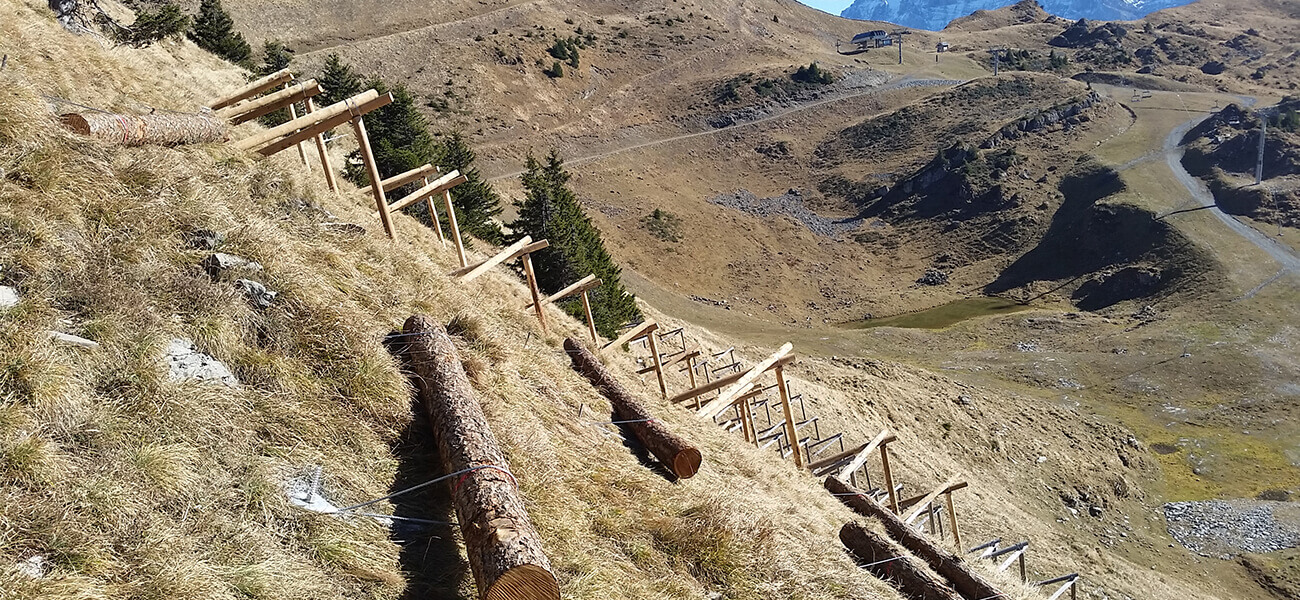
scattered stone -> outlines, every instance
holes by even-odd
[[[165,359],[168,365],[170,381],[196,380],[220,383],[232,388],[239,388],[240,384],[238,380],[224,364],[212,357],[199,352],[192,341],[184,338],[175,338],[169,344],[165,353]]]
[[[949,281],[949,274],[933,267],[929,267],[923,276],[916,281],[916,284],[928,286],[938,286],[947,284]]]
[[[356,237],[363,237],[366,233],[366,229],[359,225],[351,223],[337,222],[320,223],[322,228],[329,232],[341,235]]]
[[[1101,518],[1103,515],[1103,510],[1100,506],[1090,505],[1088,508],[1089,516],[1096,518]]]
[[[16,569],[21,573],[33,579],[39,579],[44,577],[48,570],[48,560],[42,555],[34,555],[16,564]]]
[[[970,397],[965,395],[959,395],[956,401],[958,405],[963,406],[972,406],[973,403]]]
[[[185,237],[186,243],[191,249],[206,250],[214,250],[224,242],[224,235],[216,231],[204,229],[201,229],[190,232]]]
[[[203,260],[200,265],[213,280],[219,280],[223,275],[236,270],[255,272],[261,272],[263,268],[259,263],[234,255],[223,253],[214,253]]]
[[[1030,342],[1016,342],[1016,348],[1019,352],[1026,353],[1040,352],[1040,348],[1037,344]]]
[[[85,348],[94,349],[100,346],[97,342],[77,336],[56,331],[49,331],[48,333],[51,339],[60,342]]]
[[[244,292],[248,298],[257,308],[262,309],[268,308],[277,297],[278,293],[267,289],[264,285],[258,282],[245,279],[237,279],[235,283],[236,288]]]
[[[859,218],[835,219],[821,216],[807,208],[802,192],[792,189],[779,196],[768,198],[760,198],[748,190],[741,189],[729,194],[722,194],[709,199],[710,203],[741,211],[759,217],[770,217],[782,214],[801,223],[814,233],[826,237],[836,237],[856,229],[863,221]]]
[[[1159,314],[1157,310],[1152,305],[1146,305],[1141,309],[1130,316],[1136,320],[1149,321],[1158,318]]]
[[[0,311],[7,311],[17,306],[21,300],[21,297],[18,293],[17,289],[13,287],[0,285]]]
[[[1187,548],[1203,555],[1231,558],[1234,553],[1262,553],[1300,547],[1300,523],[1283,521],[1275,516],[1275,510],[1286,510],[1293,505],[1285,502],[1240,499],[1167,503],[1164,508],[1169,534]]]
[[[1057,384],[1058,388],[1065,389],[1083,389],[1083,385],[1071,379],[1063,378],[1059,378]]]

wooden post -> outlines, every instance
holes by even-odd
[[[947,579],[961,596],[970,600],[994,598],[1003,598],[1003,594],[984,578],[972,571],[962,558],[937,545],[924,535],[913,530],[892,512],[860,490],[849,486],[836,477],[827,477],[823,486],[846,505],[860,515],[880,521],[889,535],[904,547],[926,563],[937,573]]]
[[[319,133],[314,136],[315,143],[324,173],[328,188],[333,192],[338,192],[338,187],[332,167],[331,161],[328,155],[327,147],[322,133]],[[316,110],[313,98],[307,98],[305,102],[305,107],[308,114],[313,114]]]
[[[752,441],[756,447],[759,447],[759,442],[756,425],[751,408],[751,400],[757,392],[751,392],[742,397],[741,407],[743,411],[743,417],[752,436]]]
[[[594,344],[598,344],[599,342],[597,333],[593,317],[588,291],[584,290],[581,294],[582,303],[590,335]]]
[[[797,434],[794,423],[791,405],[783,374],[783,368],[778,365],[774,370],[777,382],[779,395],[781,400],[786,432],[787,436],[787,441],[793,445],[793,455],[795,463],[798,468],[803,468],[803,458],[798,451],[797,444]]]
[[[696,357],[692,356],[687,359],[688,367],[687,371],[691,388],[695,388],[697,386],[695,373],[694,370],[694,361]]]
[[[490,258],[475,265],[464,267],[453,271],[448,275],[459,278],[462,283],[470,282],[496,266],[513,260],[524,255],[549,247],[548,239],[532,243],[530,235],[523,238]]]
[[[536,531],[528,515],[516,481],[490,428],[452,340],[444,328],[427,317],[413,316],[405,323],[403,340],[394,345],[397,353],[404,357],[420,401],[428,414],[444,472],[455,475],[448,483],[471,569],[482,599],[559,600],[559,588]]]
[[[890,508],[896,516],[900,512],[897,495],[893,483],[892,472],[890,468],[888,448],[888,444],[882,444],[880,447],[882,462],[882,467],[885,486],[888,492],[890,503]]]
[[[902,547],[879,535],[857,522],[850,522],[842,527],[839,534],[842,544],[876,576],[889,582],[905,597],[911,600],[963,600],[945,582],[931,573]]]
[[[425,198],[429,214],[434,228],[436,232],[441,245],[445,248],[446,244],[446,239],[442,231],[438,214],[436,208],[436,204],[433,199],[432,194]],[[428,177],[424,177],[423,181],[426,187],[431,183]]]
[[[951,529],[956,546],[961,549],[961,541],[955,507],[952,496],[952,492],[945,493],[945,500]]]
[[[634,422],[625,423],[643,445],[677,476],[684,479],[692,477],[698,471],[702,461],[701,453],[688,443],[670,432],[661,422],[653,418],[647,410],[615,380],[594,355],[581,346],[576,340],[569,338],[564,341],[565,351],[569,354],[574,369],[588,379],[609,401],[619,419]]]
[[[775,353],[746,372],[730,387],[720,392],[719,396],[704,407],[699,414],[704,418],[711,418],[726,408],[737,397],[742,393],[747,385],[751,384],[780,360],[789,354],[792,349],[792,344],[787,342]]]
[[[659,353],[655,335],[653,331],[647,333],[648,346],[651,353],[656,375],[662,398],[666,399],[667,395],[666,386],[661,359]]]
[[[532,263],[530,254],[523,254],[520,258],[523,266],[538,321],[544,334],[548,332],[545,316],[538,286]]]
[[[391,239],[395,239],[395,234],[388,208],[385,192],[382,187],[379,171],[373,155],[366,131],[363,119],[359,117],[354,117],[352,123],[358,142],[361,155],[369,176],[372,190],[378,210],[379,217],[387,235]]]
[[[297,143],[297,149],[301,160],[307,171],[310,172],[310,164],[309,164],[306,151],[302,142]],[[288,106],[290,113],[291,120],[296,119],[298,117],[295,104],[291,102]],[[293,84],[291,83],[285,83],[285,90],[289,90]]]
[[[449,222],[450,233],[455,244],[460,265],[463,267],[467,266],[467,261],[461,235],[456,216],[450,190],[446,190],[443,194],[444,200]]]
[[[745,416],[748,408],[748,401],[746,397],[743,397],[734,404],[737,412],[737,417],[741,424],[742,432],[746,442],[756,442],[757,438],[756,432],[752,432],[750,420]]]

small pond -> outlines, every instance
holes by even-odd
[[[1014,313],[1032,308],[1033,307],[1002,298],[992,297],[977,297],[959,300],[930,309],[918,312],[848,323],[842,326],[851,329],[865,329],[879,327],[890,327],[924,329],[942,329],[966,320],[977,317]]]

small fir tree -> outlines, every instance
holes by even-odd
[[[231,62],[249,68],[253,50],[242,35],[234,30],[234,23],[229,14],[225,12],[219,0],[202,0],[198,15],[188,35],[197,45]]]
[[[553,293],[582,277],[592,273],[605,283],[591,293],[592,315],[598,331],[606,337],[616,337],[621,326],[642,317],[633,296],[626,291],[619,278],[621,270],[606,250],[598,230],[583,210],[576,196],[567,186],[570,177],[556,151],[552,150],[544,164],[529,156],[521,179],[525,192],[524,200],[515,202],[519,217],[510,225],[516,236],[530,235],[535,239],[549,239],[550,247],[533,255],[534,265],[540,286],[548,293]],[[564,307],[576,317],[581,315],[581,306],[571,302]]]
[[[393,102],[364,116],[364,122],[380,176],[384,178],[390,177],[428,163],[437,164],[439,156],[438,145],[429,132],[426,119],[415,107],[414,98],[404,85],[390,87],[377,78],[371,80],[368,86],[383,94],[393,92]],[[359,186],[369,185],[369,178],[364,165],[360,164],[359,151],[355,151],[344,172],[345,177]],[[394,196],[399,195],[402,191],[393,191]]]
[[[190,26],[191,18],[172,2],[166,2],[152,9],[141,9],[137,11],[135,20],[129,28],[116,26],[111,33],[117,42],[137,48],[142,48],[167,38],[174,38],[183,35]]]
[[[360,76],[353,72],[350,66],[342,60],[338,54],[331,54],[327,58],[321,74],[318,78],[319,84],[324,91],[320,94],[317,100],[319,104],[326,106],[331,105],[353,96],[363,91],[363,84]]]

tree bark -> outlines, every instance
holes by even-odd
[[[866,568],[878,577],[889,582],[903,595],[913,600],[960,600],[953,590],[936,576],[932,574],[902,547],[879,535],[857,522],[850,522],[842,527],[839,534],[841,541],[855,557],[866,563]]]
[[[127,146],[135,146],[148,144],[169,145],[220,142],[227,139],[227,125],[223,120],[214,116],[194,114],[158,113],[143,115],[126,115],[92,112],[63,114],[60,122],[76,133]]]
[[[1001,597],[1001,591],[979,575],[973,572],[961,558],[936,545],[923,534],[917,532],[907,525],[893,513],[859,490],[833,477],[828,477],[824,484],[825,488],[858,514],[881,521],[889,535],[909,551],[924,561],[935,571],[947,579],[958,593],[967,600],[980,600],[992,597]]]
[[[576,341],[571,338],[565,340],[564,346],[571,359],[574,370],[586,377],[610,402],[619,420],[631,422],[625,424],[643,445],[678,477],[684,479],[692,477],[698,471],[702,461],[701,452],[687,442],[669,431],[665,425],[656,419],[624,388],[618,383],[593,354]]]
[[[559,600],[558,585],[537,533],[530,521],[517,487],[483,413],[451,339],[444,327],[426,317],[417,315],[407,320],[404,327],[405,342],[398,347],[413,373],[419,399],[428,413],[443,465],[448,474],[479,468],[450,479],[451,494],[480,598],[486,600]]]

